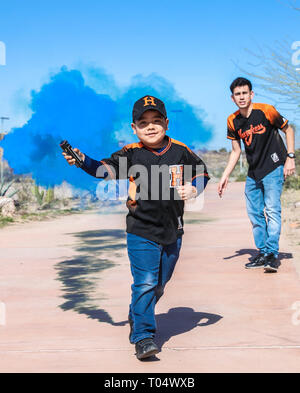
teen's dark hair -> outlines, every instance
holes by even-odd
[[[235,79],[230,86],[230,89],[232,93],[236,87],[249,86],[250,91],[252,91],[252,83],[247,79],[242,77],[238,77],[240,78]]]

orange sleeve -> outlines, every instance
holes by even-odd
[[[235,129],[234,124],[234,120],[236,116],[234,113],[233,115],[229,116],[227,120],[227,138],[231,140],[239,140],[240,138],[238,134]]]
[[[288,124],[288,120],[283,117],[275,108],[274,106],[266,104],[256,104],[258,109],[261,109],[265,114],[266,118],[270,121],[271,125],[275,126],[277,128],[282,129]]]

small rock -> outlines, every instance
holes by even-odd
[[[300,208],[300,201],[296,202],[295,201],[294,207],[296,208]]]
[[[0,211],[2,216],[7,217],[13,217],[14,213],[15,213],[16,209],[13,199],[4,197],[0,197]]]
[[[295,229],[300,228],[300,222],[298,221],[294,222],[293,222],[289,224],[291,228]]]

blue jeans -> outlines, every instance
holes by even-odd
[[[262,254],[267,255],[272,253],[278,258],[279,246],[279,241],[281,230],[281,200],[280,200],[284,182],[283,166],[279,166],[279,167],[267,175],[259,181],[255,181],[255,180],[247,176],[245,191],[247,209],[248,215],[252,224],[254,240],[257,248]]]
[[[166,283],[170,280],[179,256],[182,240],[181,236],[174,244],[164,246],[136,235],[128,233],[127,238],[128,255],[130,260],[133,279],[131,304],[129,311],[129,315],[133,322],[133,331],[130,338],[131,342],[135,343],[145,338],[153,338],[156,330],[155,312],[155,305],[163,294]]]

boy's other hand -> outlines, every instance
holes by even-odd
[[[284,168],[284,176],[285,180],[288,176],[294,175],[296,171],[295,161],[296,160],[288,157],[285,163]]]
[[[67,161],[70,166],[75,165],[75,159],[71,156],[64,152],[62,152],[62,153],[64,157]],[[82,160],[84,163],[85,159],[85,155],[77,148],[73,148],[74,152],[76,152]]]
[[[177,191],[179,195],[182,200],[188,200],[196,197],[197,195],[197,191],[196,187],[192,186],[192,184],[191,183],[187,183],[183,186],[179,186],[177,187]]]
[[[222,198],[222,196],[227,187],[229,179],[228,177],[222,177],[218,185],[218,193],[220,198]]]

